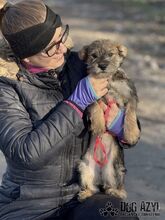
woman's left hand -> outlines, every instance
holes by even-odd
[[[101,100],[99,100],[99,104],[100,106],[103,110],[106,118],[105,117],[106,121],[106,126],[109,127],[110,127],[110,126],[118,114],[120,110],[120,109],[117,104],[111,96],[107,95],[105,96],[104,96],[106,100],[107,104],[106,104]],[[109,108],[109,112],[108,110]]]
[[[106,126],[107,130],[114,134],[116,136],[121,139],[123,138],[123,127],[124,121],[125,111],[124,109],[120,109],[114,99],[108,95],[105,96],[107,104],[106,105],[103,101],[99,100],[99,104],[102,109],[103,109],[105,118]]]

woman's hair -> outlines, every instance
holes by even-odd
[[[5,4],[5,0],[1,2],[0,3],[0,29],[3,35],[15,33],[37,24],[42,23],[45,21],[46,15],[46,8],[44,3],[40,0],[24,0],[15,4]],[[0,37],[0,75],[6,76],[11,78],[16,79],[16,74],[18,71],[18,67],[16,63],[11,61],[15,61],[14,55],[8,43],[4,38]]]
[[[44,22],[46,17],[46,8],[44,3],[40,0],[24,0],[22,1],[17,3],[13,5],[11,4],[7,4],[1,9],[0,16],[0,23],[2,34],[9,34],[13,33],[18,32],[34,25]]]
[[[4,36],[6,35],[10,35],[36,25],[44,22],[46,18],[47,13],[47,9],[43,1],[41,0],[24,0],[20,1],[15,4],[4,4],[3,8],[0,1],[0,7],[2,7],[2,9],[0,9],[0,28]],[[8,43],[8,39],[1,39],[1,36],[0,38],[0,58],[11,61],[9,60],[15,60],[15,55],[12,50],[10,45],[12,44]],[[65,43],[67,48],[71,49],[73,47],[73,43],[69,37]]]
[[[6,3],[5,0],[4,0],[0,6],[1,6],[0,13],[0,29],[3,35],[15,33],[20,31],[37,24],[42,23],[45,21],[46,15],[46,7],[42,0],[26,0],[18,1],[20,2],[14,4]],[[13,53],[7,41],[1,37],[0,38],[0,58],[1,58],[5,60],[13,60]]]

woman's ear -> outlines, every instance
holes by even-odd
[[[24,58],[23,61],[25,61],[27,63],[31,62],[30,61],[28,58]]]

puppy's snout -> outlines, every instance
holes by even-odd
[[[107,68],[108,64],[106,63],[102,63],[97,66],[102,70],[105,70]]]

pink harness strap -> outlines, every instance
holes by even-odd
[[[101,167],[103,167],[108,162],[107,155],[104,144],[102,142],[99,136],[97,136],[96,139],[94,149],[94,156],[93,156],[96,163]],[[115,100],[113,100],[109,102],[107,108],[104,113],[105,119],[106,123],[107,122],[110,110],[112,105],[116,103]],[[104,158],[103,161],[100,161],[97,156],[97,151],[99,147],[101,149],[104,156],[102,157]],[[109,131],[108,133],[110,133]]]
[[[111,110],[111,106],[114,104],[116,104],[115,100],[111,100],[113,101],[108,102],[108,104],[107,108],[104,113],[105,118],[105,122],[107,122],[110,110]]]
[[[101,140],[99,136],[97,136],[96,139],[94,149],[94,159],[97,164],[101,167],[102,167],[106,164],[107,164],[108,161],[106,152],[105,147]],[[103,157],[103,161],[100,161],[97,156],[97,151],[99,147],[102,151],[104,156]]]

